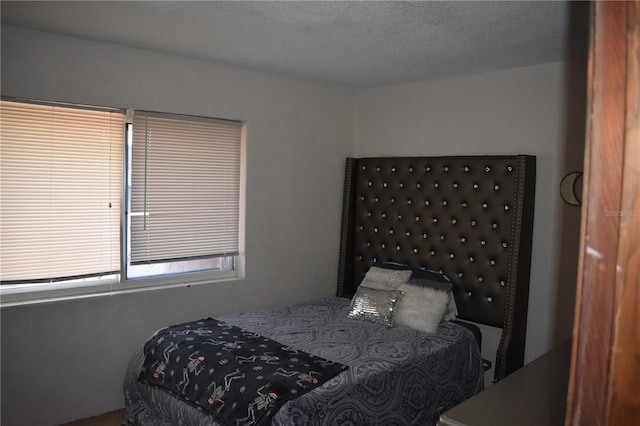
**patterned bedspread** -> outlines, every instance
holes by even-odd
[[[283,404],[324,383],[344,369],[343,365],[292,348],[270,339],[214,319],[210,318],[168,327],[158,331],[144,345],[145,361],[140,374],[140,382],[160,387],[204,410],[220,423],[231,426],[260,426],[269,424],[272,417]]]
[[[272,425],[403,425],[433,425],[441,413],[483,389],[483,373],[481,359],[475,338],[469,330],[450,322],[442,322],[435,334],[423,333],[404,326],[389,328],[376,324],[347,318],[349,299],[331,297],[316,301],[282,308],[222,317],[220,320],[295,348],[350,367],[329,381],[282,406],[272,420]],[[127,416],[124,425],[191,425],[195,426],[216,424],[207,413],[181,401],[163,390],[140,383],[138,378],[144,358],[140,351],[130,363],[124,385]]]

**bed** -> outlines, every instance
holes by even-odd
[[[143,380],[144,373],[158,372],[159,360],[153,365],[142,349],[130,361],[124,384],[126,411],[125,425],[214,425],[218,424],[329,425],[415,425],[434,424],[441,413],[482,390],[484,381],[480,352],[481,338],[473,322],[502,328],[502,335],[495,361],[494,380],[499,380],[523,365],[530,266],[535,180],[535,160],[532,156],[496,156],[348,158],[346,164],[337,288],[336,296],[285,307],[210,319],[224,329],[233,347],[247,336],[275,343],[266,352],[237,358],[265,361],[253,370],[260,372],[283,359],[284,351],[295,350],[294,362],[304,355],[311,357],[303,364],[314,366],[314,373],[286,374],[308,388],[282,399],[269,415],[255,414],[284,393],[272,391],[262,386],[248,405],[236,406],[238,398],[214,399],[216,385],[212,379],[200,405],[193,397],[187,403],[178,397],[179,392],[156,386],[151,379]],[[457,320],[429,322],[428,330],[406,321],[388,322],[409,301],[414,290],[423,282],[440,296],[440,285],[449,289],[449,300],[437,315],[452,318],[457,310]],[[187,327],[189,332],[205,330],[205,319],[195,319],[194,323],[174,327]],[[247,368],[245,381],[235,380],[241,392],[255,380]],[[223,416],[222,404],[228,412],[239,413],[233,420]],[[198,373],[199,357],[188,364]],[[231,379],[246,373],[233,367]],[[333,371],[319,371],[316,362],[325,365]],[[425,298],[424,312],[432,310],[431,302]],[[168,329],[170,333],[181,334],[185,328]],[[391,277],[401,280],[389,288]],[[160,344],[169,345],[169,340],[159,337]],[[218,411],[208,411],[207,402]],[[217,412],[221,423],[213,421]],[[221,349],[216,355],[227,356]]]

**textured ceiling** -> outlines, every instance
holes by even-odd
[[[73,2],[50,1],[4,1],[0,2],[3,25],[11,25],[201,59],[227,65],[280,74],[286,76],[353,87],[370,87],[474,73],[566,60],[573,51],[574,38],[587,39],[587,3],[525,1],[505,2],[476,1],[472,2],[302,1],[277,2],[273,1],[161,1]]]

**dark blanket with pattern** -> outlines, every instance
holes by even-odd
[[[212,415],[216,421],[224,425],[244,426],[270,424],[272,418],[281,406],[290,400],[324,383],[346,368],[342,365],[289,347],[270,339],[214,319],[206,319],[161,329],[144,345],[145,360],[139,378],[141,382],[165,389]]]

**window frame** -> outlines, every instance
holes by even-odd
[[[230,123],[236,123],[240,128],[240,171],[238,241],[238,254],[232,257],[233,267],[228,270],[204,270],[143,277],[127,278],[128,261],[127,257],[128,219],[128,210],[130,161],[126,133],[132,124],[135,109],[113,108],[125,111],[125,126],[122,133],[122,174],[120,196],[120,270],[114,275],[70,281],[63,281],[43,283],[31,283],[19,285],[0,285],[0,307],[51,302],[80,298],[84,298],[122,293],[210,284],[243,279],[245,275],[245,236],[246,194],[246,121],[230,120],[171,113],[157,113],[168,117],[176,116]],[[3,100],[28,103],[52,103],[60,105],[67,105],[73,108],[102,108],[89,105],[8,97],[2,96]]]

